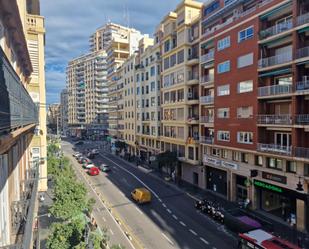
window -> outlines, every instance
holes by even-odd
[[[151,92],[155,91],[155,82],[151,82]]]
[[[296,173],[296,168],[297,170],[296,163],[295,161],[294,161],[286,161],[286,171],[290,173]]]
[[[151,97],[151,105],[152,107],[155,106],[155,97]]]
[[[304,164],[304,176],[309,176],[309,164]]]
[[[229,108],[219,108],[217,111],[217,117],[220,118],[229,118]]]
[[[237,108],[237,118],[252,118],[253,116],[253,107],[251,106],[247,106],[249,107],[241,107]]]
[[[251,144],[253,143],[253,133],[251,132],[237,132],[237,141],[238,143]]]
[[[237,63],[237,67],[240,68],[242,68],[253,64],[253,53],[251,53],[238,57]]]
[[[216,148],[213,148],[212,151],[212,155],[218,157],[220,156],[220,149]]]
[[[188,150],[188,157],[190,160],[194,160],[194,148],[193,147],[189,147]]]
[[[263,157],[260,155],[256,155],[255,158],[255,165],[258,166],[263,166]]]
[[[218,8],[220,7],[220,5],[219,1],[217,1],[213,3],[208,7],[204,9],[204,16],[208,15],[214,11]]]
[[[224,0],[224,6],[225,6],[233,2],[235,0]]]
[[[218,41],[217,46],[217,50],[220,51],[226,48],[230,47],[230,36],[229,36],[227,37],[226,37]]]
[[[150,72],[150,76],[154,76],[155,74],[155,66],[153,66],[152,68],[151,66]]]
[[[238,32],[238,40],[239,44],[241,42],[252,38],[254,34],[253,33],[253,26],[252,26],[250,27],[249,27],[243,30]]]
[[[250,162],[249,161],[249,154],[247,153],[241,153],[241,162],[246,163]]]
[[[282,170],[283,162],[281,159],[273,158],[267,158],[267,167],[270,168],[280,170]]]
[[[222,96],[229,95],[230,93],[230,85],[228,84],[226,85],[218,86],[217,89],[217,96]]]
[[[170,56],[170,67],[173,67],[176,63],[176,54],[174,54]]]
[[[244,93],[253,91],[253,80],[246,80],[248,81],[243,81],[238,83],[238,93]]]
[[[222,158],[227,159],[228,157],[228,150],[224,149],[222,149]]]
[[[183,63],[184,61],[184,50],[182,50],[178,52],[177,55],[177,64]]]
[[[219,64],[218,63],[217,69],[218,73],[224,73],[230,71],[230,62],[229,60],[224,62],[223,62]]]
[[[169,40],[165,42],[164,45],[164,52],[168,52],[170,49],[170,40]]]
[[[228,131],[218,131],[217,136],[217,140],[222,141],[230,141],[230,132]]]
[[[169,67],[169,58],[165,58],[164,61],[164,70],[167,70]]]
[[[242,153],[237,151],[233,151],[233,161],[241,161],[242,159]]]

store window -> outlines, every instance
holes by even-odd
[[[283,166],[283,161],[281,159],[275,158],[267,158],[267,167],[272,169],[281,170],[282,170]]]
[[[297,168],[296,163],[295,161],[286,161],[286,171],[290,173],[296,173]]]

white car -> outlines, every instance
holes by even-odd
[[[93,164],[88,164],[85,166],[86,169],[90,169],[91,168],[96,166]]]
[[[93,152],[91,153],[95,155],[99,154],[99,150],[98,149],[94,149],[90,152]]]
[[[78,152],[79,153],[74,153],[73,156],[74,157],[76,158],[82,155],[82,154]]]

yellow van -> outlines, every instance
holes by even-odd
[[[151,202],[151,192],[145,188],[137,188],[135,189],[131,192],[131,194],[132,198],[138,203],[144,203]]]

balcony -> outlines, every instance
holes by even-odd
[[[308,57],[309,55],[309,45],[308,47],[304,47],[297,50],[296,55],[297,59],[304,58],[304,57]]]
[[[197,115],[189,115],[187,119],[187,122],[191,124],[198,124],[199,120],[199,116]]]
[[[203,104],[213,104],[214,102],[214,96],[209,95],[207,96],[201,96],[200,99],[200,103]]]
[[[190,65],[198,64],[199,62],[199,58],[197,54],[191,54],[188,56],[188,60],[187,64]]]
[[[309,92],[309,80],[306,80],[298,82],[296,84],[296,93]]]
[[[309,125],[309,114],[300,114],[296,115],[296,124],[303,125]]]
[[[284,64],[292,61],[293,60],[292,51],[287,52],[283,53],[277,55],[260,59],[258,63],[258,67],[261,68],[265,68],[275,66],[282,64]]]
[[[1,47],[0,49],[0,68],[1,66],[0,75],[0,133],[21,127],[24,127],[31,124],[36,124],[38,121],[38,109],[37,105],[33,102],[28,92],[20,81],[18,76],[8,60]]]
[[[258,91],[258,95],[259,97],[274,96],[278,95],[291,94],[292,92],[292,85],[290,84],[288,85],[276,85],[261,87],[259,87]]]
[[[208,144],[213,144],[214,142],[214,138],[212,137],[204,136],[200,136],[199,141],[201,142],[199,143]]]
[[[292,116],[288,114],[284,115],[258,115],[258,124],[269,125],[291,125],[292,123]]]
[[[260,39],[265,39],[275,35],[277,35],[284,32],[292,29],[293,28],[293,24],[292,20],[290,20],[285,22],[277,24],[273,26],[261,31],[260,34]]]
[[[214,80],[214,75],[205,75],[201,77],[200,82],[201,85],[205,86],[213,84]]]
[[[309,148],[297,147],[295,147],[294,150],[294,156],[300,158],[304,158],[309,159]]]
[[[268,144],[258,143],[257,146],[257,150],[259,151],[273,153],[287,155],[291,155],[292,153],[292,146],[283,146],[275,144]]]
[[[298,26],[305,25],[303,24],[308,24],[309,22],[309,11],[308,13],[298,16],[296,21],[297,25]]]
[[[211,50],[211,51],[205,54],[200,57],[200,63],[203,64],[201,63],[206,63],[211,61],[214,60],[214,50]]]
[[[186,83],[191,84],[198,84],[199,82],[199,74],[191,71],[188,71],[188,82]]]
[[[200,116],[200,123],[214,123],[214,117],[212,116]]]

